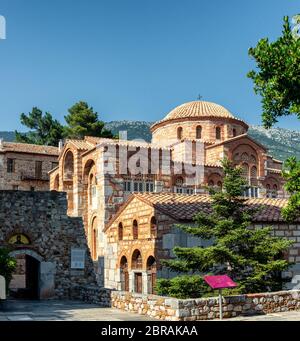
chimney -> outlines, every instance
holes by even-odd
[[[61,152],[63,148],[63,140],[59,140],[58,146],[59,152]]]

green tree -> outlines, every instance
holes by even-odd
[[[300,19],[300,15],[293,17],[295,26],[292,28],[289,21],[289,17],[284,17],[283,31],[281,36],[271,44],[267,38],[261,39],[258,43],[256,47],[249,49],[249,55],[255,59],[257,66],[257,71],[252,70],[248,73],[248,77],[254,81],[254,91],[262,97],[262,109],[263,107],[262,119],[263,123],[266,128],[270,128],[277,122],[279,117],[295,114],[300,120],[300,41],[299,37]],[[286,161],[285,167],[284,176],[287,181],[285,187],[291,195],[288,205],[283,211],[284,217],[290,221],[300,216],[300,183],[299,185],[300,163],[293,158]]]
[[[283,171],[283,176],[287,182],[286,181],[285,187],[290,195],[289,201],[287,207],[283,208],[282,213],[285,219],[290,222],[295,221],[300,215],[300,161],[297,161],[295,157],[290,157],[285,163],[285,167]]]
[[[93,108],[89,106],[86,102],[80,101],[74,105],[68,110],[69,114],[65,118],[68,125],[65,128],[65,136],[69,138],[74,138],[81,139],[85,136],[90,136],[111,138],[114,137],[112,133],[104,128],[105,122],[98,120],[98,113],[94,112]]]
[[[207,247],[174,247],[175,259],[163,261],[163,265],[176,272],[188,275],[187,277],[158,280],[157,290],[159,294],[181,297],[194,297],[200,294],[199,287],[193,295],[192,291],[195,287],[193,279],[203,288],[203,282],[198,278],[203,274],[227,274],[240,285],[235,292],[244,293],[257,292],[282,289],[282,280],[280,272],[288,268],[289,264],[282,256],[283,252],[293,243],[285,238],[276,237],[271,235],[272,228],[250,229],[251,219],[256,211],[245,204],[245,200],[242,196],[246,186],[245,180],[241,175],[241,168],[234,168],[228,159],[223,161],[224,182],[223,191],[211,190],[212,198],[211,207],[212,211],[209,215],[201,212],[195,216],[195,222],[194,226],[178,225],[185,233],[211,241],[211,245]],[[190,285],[190,289],[185,291],[186,284]],[[207,290],[203,289],[203,295],[207,294]]]
[[[263,112],[262,115],[263,124],[266,128],[270,128],[277,122],[279,117],[295,114],[300,119],[300,39],[297,39],[297,32],[290,26],[289,17],[284,17],[284,21],[282,35],[275,42],[269,42],[268,38],[261,39],[258,43],[256,47],[249,49],[249,55],[256,61],[257,71],[253,70],[248,73],[248,77],[252,79],[254,83],[254,89],[257,94],[261,95]],[[299,23],[299,16],[295,16],[295,24]]]
[[[0,248],[0,275],[4,277],[6,279],[6,283],[7,287],[7,289],[12,278],[12,275],[16,268],[16,260],[9,255],[9,250],[8,250],[4,248]]]
[[[34,107],[31,112],[27,115],[23,113],[21,115],[21,124],[32,130],[26,133],[15,132],[17,142],[29,143],[32,144],[57,146],[59,141],[63,136],[63,127],[57,120],[53,119],[52,115],[47,111],[43,116],[43,112],[38,108]]]

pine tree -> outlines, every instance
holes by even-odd
[[[246,181],[241,175],[242,170],[238,167],[233,167],[229,160],[223,160],[224,184],[223,191],[211,190],[212,199],[211,206],[212,210],[211,214],[200,213],[195,216],[195,226],[177,225],[185,233],[211,241],[211,245],[207,247],[174,247],[175,259],[163,261],[163,265],[180,274],[186,274],[185,279],[180,276],[172,279],[158,280],[156,291],[160,294],[181,297],[199,297],[201,289],[204,296],[208,290],[203,289],[203,280],[201,276],[207,274],[227,274],[238,283],[238,289],[234,292],[243,293],[270,291],[281,289],[283,281],[280,272],[288,268],[289,264],[282,256],[292,242],[284,238],[272,236],[272,227],[266,227],[258,229],[249,228],[253,215],[258,212],[246,205],[245,200],[242,196],[246,187]],[[193,294],[192,287],[184,293],[183,287],[189,283],[193,283],[198,279],[198,289]]]
[[[43,112],[38,108],[34,107],[31,112],[27,115],[23,113],[21,115],[21,124],[32,130],[26,133],[15,132],[16,140],[18,142],[35,144],[42,145],[47,145],[58,146],[59,140],[63,138],[63,127],[57,120],[53,119],[52,115],[47,111],[43,116]]]
[[[80,101],[74,105],[68,110],[69,114],[65,118],[68,126],[65,127],[65,136],[69,138],[81,139],[85,136],[90,136],[111,138],[114,137],[112,133],[104,128],[105,122],[98,120],[98,113],[94,112],[93,108],[88,106],[87,102]]]

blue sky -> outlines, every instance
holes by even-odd
[[[255,45],[260,38],[267,37],[274,39],[281,33],[283,15],[293,15],[300,12],[299,1],[289,0],[115,0],[0,0],[0,15],[5,16],[7,23],[7,40],[0,40],[0,130],[23,129],[18,120],[21,112],[28,113],[33,106],[49,111],[62,122],[68,108],[78,100],[85,100],[99,112],[100,118],[106,121],[127,119],[152,121],[161,119],[174,107],[184,102],[195,100],[199,94],[206,100],[215,102],[225,106],[236,115],[252,124],[259,124],[261,111],[260,98],[253,93],[251,81],[245,75],[255,65],[248,56],[248,48]],[[278,126],[299,129],[299,122],[294,118],[283,118]]]

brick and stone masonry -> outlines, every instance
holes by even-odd
[[[0,247],[4,246],[11,249],[11,255],[17,258],[23,255],[31,256],[39,262],[39,298],[69,298],[73,285],[88,285],[95,284],[95,276],[92,262],[85,235],[82,219],[67,216],[67,205],[66,194],[57,192],[0,191]],[[71,268],[71,250],[74,248],[85,250],[85,262],[83,270]],[[21,244],[9,242],[17,235],[26,236],[29,242],[28,244]]]

